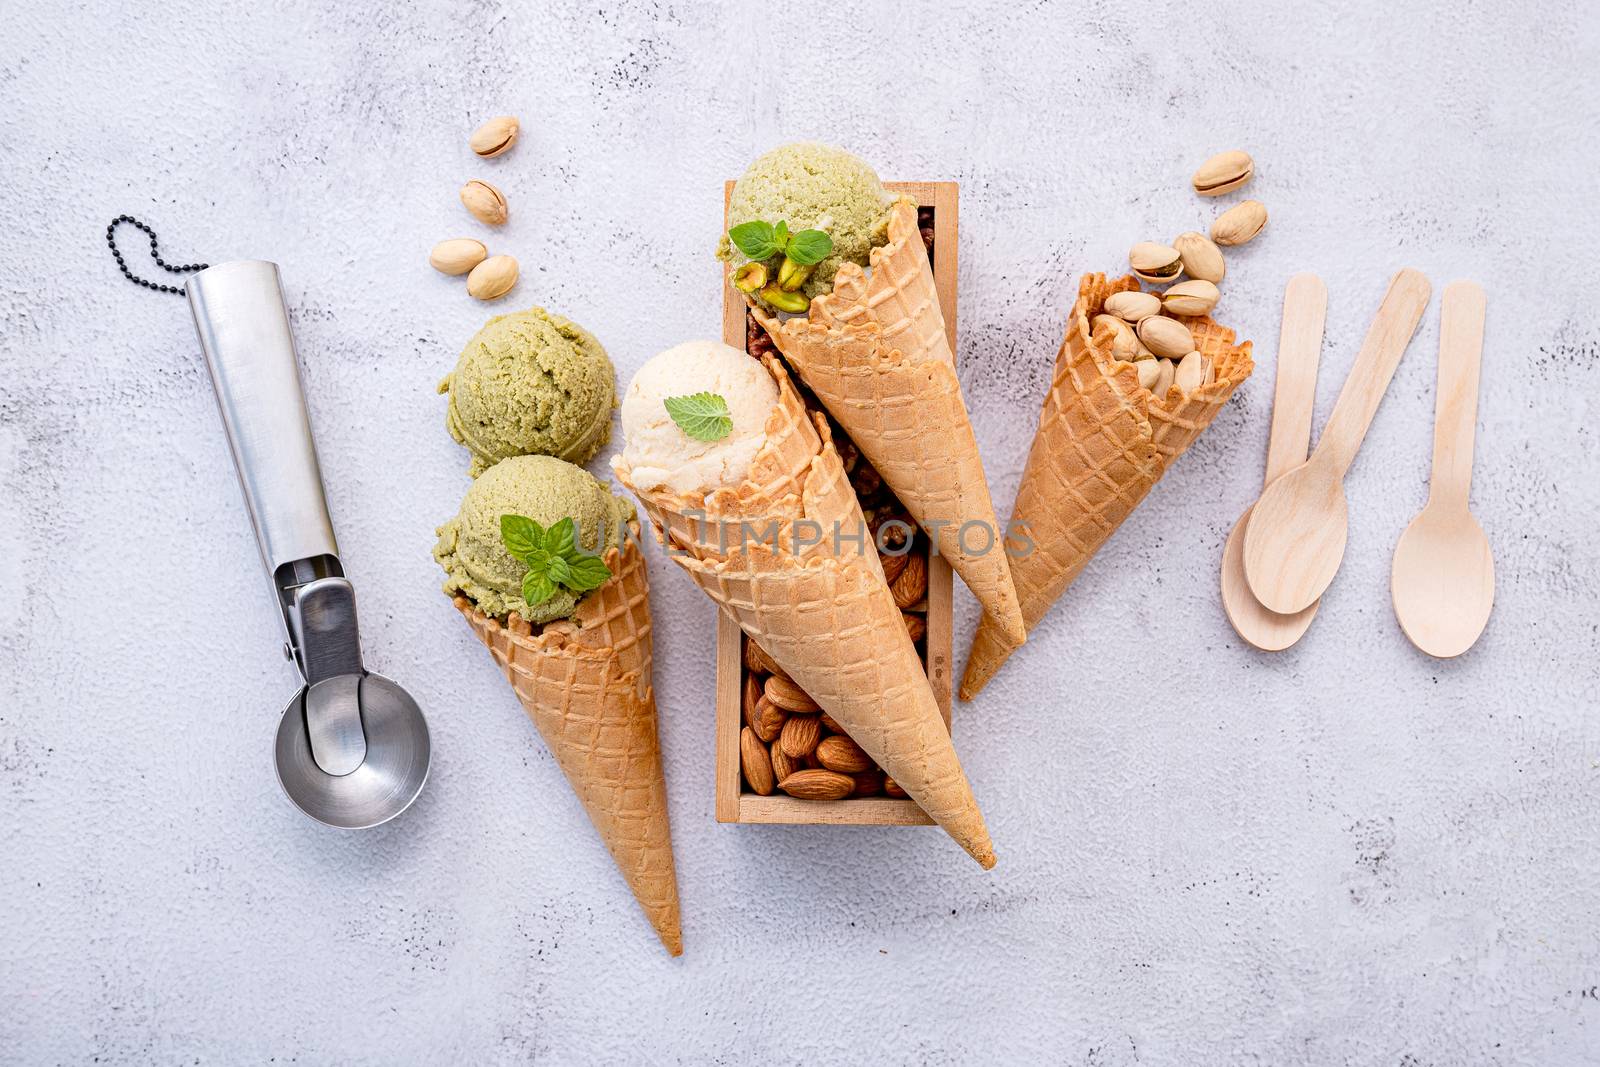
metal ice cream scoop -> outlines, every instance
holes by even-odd
[[[288,634],[284,653],[296,663],[306,684],[283,712],[276,739],[276,771],[286,795],[305,814],[328,825],[347,828],[374,827],[402,813],[420,793],[428,773],[431,750],[427,724],[416,702],[399,685],[363,669],[353,589],[342,573],[300,383],[295,350],[277,266],[266,261],[236,261],[194,273],[185,286],[261,554]]]

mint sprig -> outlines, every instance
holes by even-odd
[[[674,423],[690,437],[703,442],[713,442],[721,440],[729,435],[732,429],[731,414],[724,397],[707,391],[694,394],[664,398],[663,405]]]
[[[536,521],[520,515],[502,514],[500,521],[502,542],[509,553],[528,567],[522,581],[523,599],[532,607],[550,600],[562,587],[576,595],[598,588],[612,576],[610,570],[599,556],[584,552],[576,543],[576,528],[572,517],[565,517],[547,529]]]
[[[757,220],[735,226],[729,232],[729,238],[736,247],[752,261],[765,261],[781,255],[803,266],[815,265],[832,253],[833,243],[827,232],[815,229],[807,229],[791,234],[785,221],[774,224]]]

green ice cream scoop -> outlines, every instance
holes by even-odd
[[[550,598],[532,606],[523,598],[522,583],[528,566],[508,552],[501,538],[501,515],[521,515],[549,528],[568,516],[575,522],[577,544],[590,552],[602,555],[605,548],[622,545],[627,522],[635,515],[633,503],[612,493],[607,486],[577,466],[551,456],[513,456],[489,467],[470,485],[457,516],[437,529],[438,540],[432,554],[448,574],[443,587],[447,594],[464,593],[487,615],[502,618],[512,612],[537,625],[571,616],[582,596],[562,587]]]
[[[842,149],[814,142],[783,145],[758,158],[736,183],[730,197],[727,220],[729,229],[750,221],[786,222],[791,233],[807,229],[822,229],[833,241],[833,252],[819,264],[801,289],[809,299],[830,290],[839,266],[848,261],[867,267],[871,248],[884,243],[887,210],[894,198],[884,189],[876,173],[865,161]],[[724,234],[718,248],[719,257],[737,266],[749,261]]]
[[[438,386],[441,393],[448,392],[447,428],[453,437],[471,451],[474,477],[500,460],[517,455],[540,454],[580,463],[587,462],[608,441],[614,396],[614,368],[601,344],[583,328],[540,307],[491,318],[466,344],[452,373]]]

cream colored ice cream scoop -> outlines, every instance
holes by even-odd
[[[766,439],[766,423],[779,398],[776,384],[760,361],[722,342],[704,340],[682,343],[651,358],[635,373],[623,397],[621,417],[625,441],[622,459],[630,470],[632,484],[643,491],[663,487],[681,494],[737,485],[747,477],[752,460]],[[724,402],[732,426],[723,438],[707,441],[691,436],[668,412],[667,399],[712,393]]]

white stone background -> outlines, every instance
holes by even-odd
[[[853,5],[833,11],[699,3],[37,3],[5,4],[0,67],[0,1060],[19,1063],[884,1062],[1535,1064],[1600,1060],[1600,729],[1597,725],[1595,307],[1598,19],[1588,3],[1306,4]],[[524,279],[502,308],[547,304],[596,331],[626,377],[659,348],[718,331],[719,184],[766,147],[805,136],[849,145],[891,178],[961,181],[961,373],[1001,511],[1008,510],[1078,272],[1117,268],[1131,242],[1204,226],[1219,206],[1189,193],[1186,176],[1212,151],[1248,147],[1272,224],[1232,259],[1220,316],[1257,341],[1258,371],[955,728],[1002,861],[984,874],[935,830],[722,827],[712,815],[712,608],[666,561],[654,560],[657,673],[687,949],[677,962],[662,953],[511,693],[440,593],[429,545],[468,483],[433,386],[489,310],[424,263],[432,242],[469,233],[521,258]],[[269,761],[277,715],[294,688],[185,306],[118,277],[101,232],[122,211],[154,223],[172,260],[268,257],[284,266],[334,522],[361,601],[368,663],[417,695],[434,730],[435,774],[416,807],[388,827],[352,835],[311,824],[281,797]],[[1405,642],[1388,603],[1389,554],[1426,495],[1437,337],[1437,295],[1350,474],[1350,550],[1306,640],[1275,657],[1244,648],[1220,611],[1216,573],[1224,533],[1259,489],[1282,286],[1293,271],[1319,271],[1331,293],[1317,420],[1325,418],[1390,274],[1404,265],[1484,282],[1490,298],[1474,501],[1498,557],[1497,611],[1478,646],[1454,663],[1429,660]],[[477,174],[505,188],[512,222],[489,232],[463,214],[455,188]],[[518,113],[524,138],[503,160],[476,161],[465,138],[480,119]],[[974,602],[958,593],[957,661],[975,625]]]

